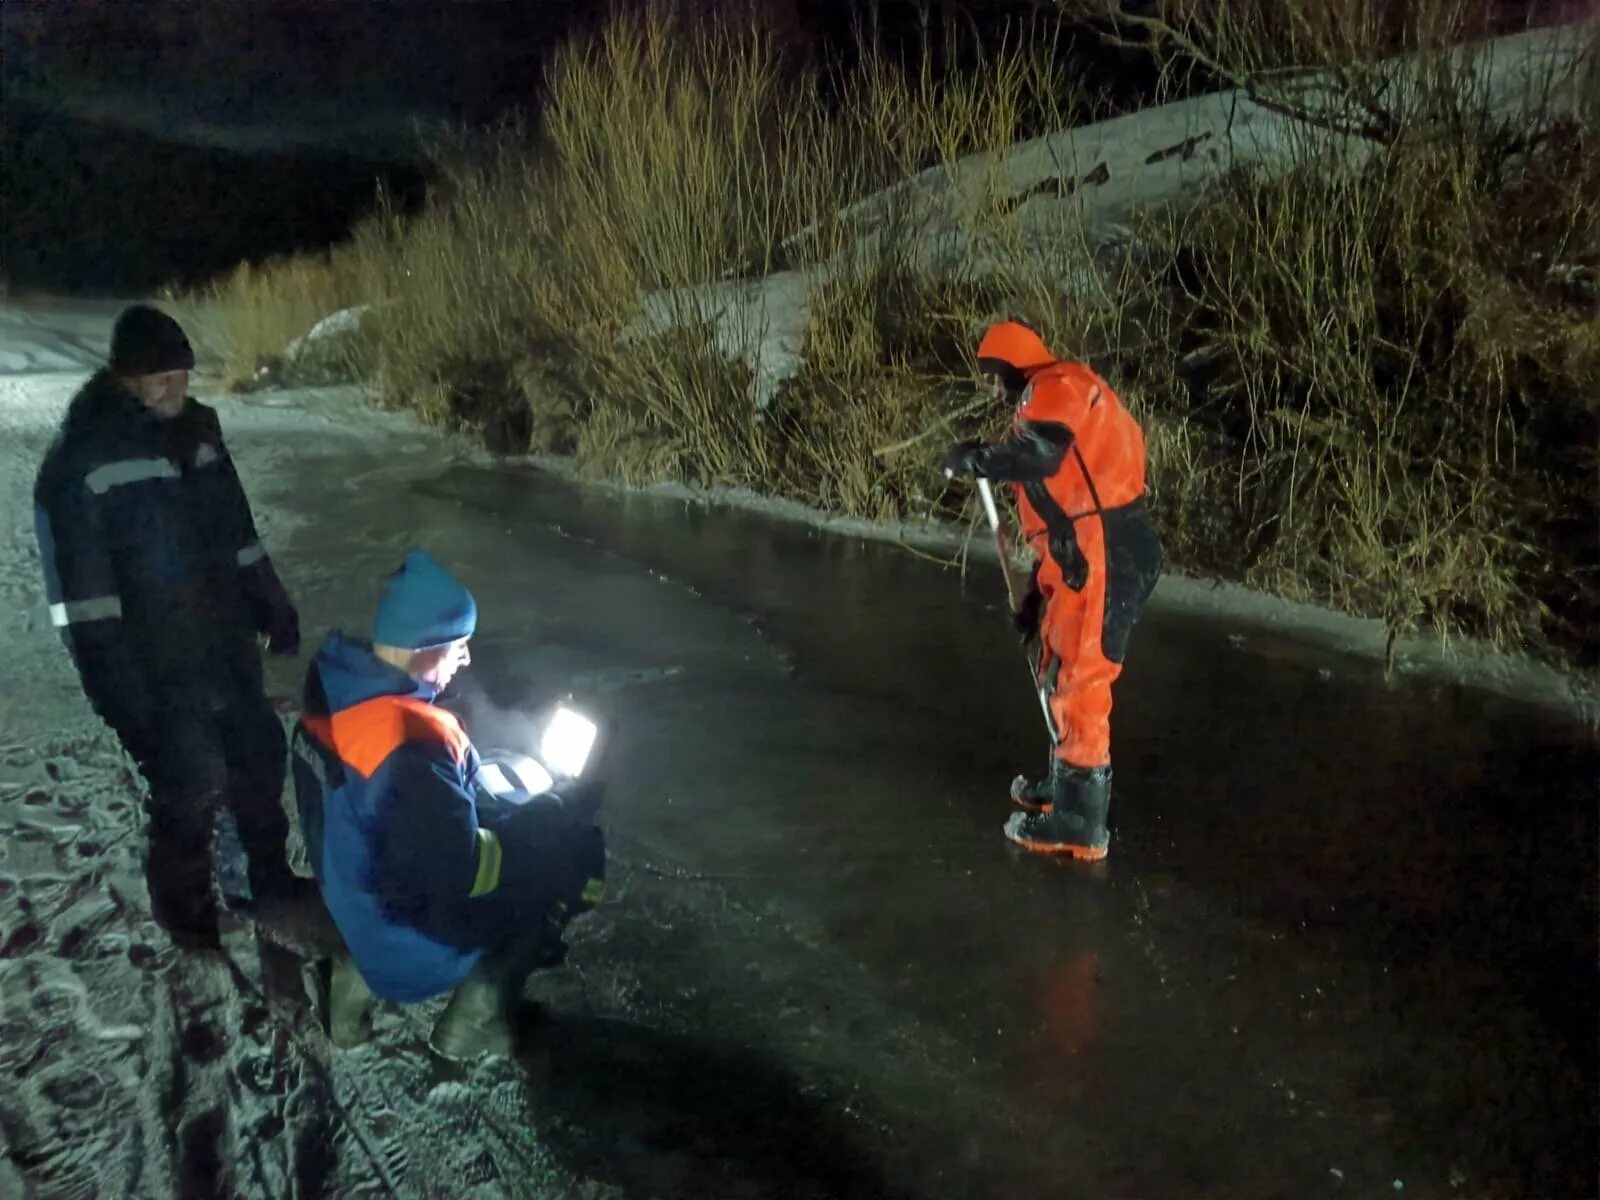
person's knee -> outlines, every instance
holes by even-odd
[[[226,762],[220,750],[190,744],[186,746],[164,746],[153,752],[144,767],[144,773],[150,788],[148,807],[152,814],[188,812],[202,807],[213,808],[227,790],[229,774]]]

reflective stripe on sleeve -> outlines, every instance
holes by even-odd
[[[85,600],[50,604],[49,611],[52,623],[57,629],[73,624],[112,619],[119,619],[123,616],[120,598],[114,594]]]
[[[239,551],[237,555],[238,566],[242,568],[251,566],[265,559],[268,555],[265,549],[258,540],[251,543]]]
[[[85,484],[95,495],[103,495],[112,488],[133,483],[159,479],[179,479],[179,473],[175,465],[167,458],[140,458],[107,463],[89,472],[85,477]]]
[[[498,886],[502,863],[503,851],[499,838],[493,832],[480,827],[477,831],[479,844],[477,873],[470,895],[475,898],[488,894]]]

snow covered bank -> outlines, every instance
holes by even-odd
[[[1229,89],[1034,138],[999,154],[967,158],[950,167],[938,166],[849,207],[843,216],[858,238],[850,248],[821,263],[748,281],[731,281],[652,294],[627,335],[641,339],[693,322],[709,325],[719,353],[751,369],[753,404],[763,410],[802,366],[811,295],[841,272],[874,260],[893,228],[915,230],[915,266],[934,275],[981,276],[996,269],[998,250],[972,216],[996,206],[1011,215],[1008,236],[1062,272],[1080,271],[1099,248],[1128,240],[1135,217],[1197,204],[1226,173],[1240,169],[1280,170],[1324,152],[1354,171],[1376,151],[1376,144],[1348,133],[1336,133],[1256,100],[1241,89]],[[1498,119],[1535,111],[1550,115],[1571,114],[1583,100],[1578,67],[1593,31],[1591,22],[1536,30],[1450,51],[1448,77],[1460,85],[1469,104]],[[1310,117],[1354,124],[1353,101],[1337,92],[1328,74],[1308,73],[1281,89]],[[1386,102],[1400,112],[1436,63],[1399,58],[1377,68]],[[1090,285],[1088,276],[1058,281],[1068,294]],[[799,253],[808,234],[789,239]]]
[[[103,362],[108,354],[111,325],[121,305],[113,301],[97,302],[75,301],[66,303],[48,298],[6,297],[0,308],[0,377],[50,373],[90,372]]]

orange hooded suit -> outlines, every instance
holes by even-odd
[[[1055,360],[1037,334],[1018,321],[992,326],[978,347],[979,366],[1021,393],[1010,438],[970,452],[969,464],[974,473],[1013,484],[1024,535],[1038,558],[1034,583],[1041,596],[1039,681],[1051,690],[1049,706],[1056,727],[1056,758],[1077,768],[1095,768],[1110,764],[1111,686],[1120,673],[1132,628],[1160,573],[1162,548],[1145,510],[1145,446],[1141,429],[1106,382],[1084,364]]]

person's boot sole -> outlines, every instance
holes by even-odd
[[[1093,862],[1105,859],[1108,853],[1108,845],[1096,847],[1085,844],[1031,837],[1021,830],[1027,819],[1014,815],[1001,830],[1007,839],[1017,846],[1034,853],[1064,855],[1086,862]]]
[[[1072,844],[1036,841],[1007,834],[1008,838],[1017,846],[1035,853],[1065,855],[1081,861],[1103,861],[1108,855],[1108,847],[1097,848]]]

